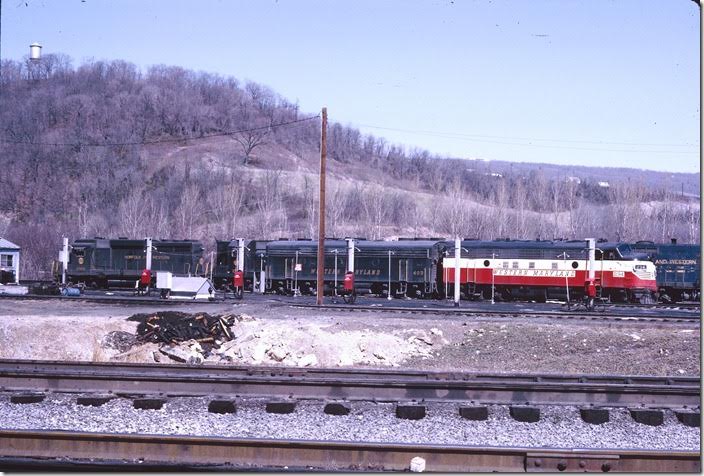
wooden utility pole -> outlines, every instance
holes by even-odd
[[[323,106],[322,111],[321,144],[320,171],[319,213],[318,247],[317,254],[317,284],[316,301],[317,305],[321,305],[323,300],[324,286],[324,260],[325,228],[325,179],[327,146],[327,108]]]

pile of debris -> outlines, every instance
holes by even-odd
[[[140,322],[137,328],[137,339],[143,342],[164,343],[175,344],[191,340],[203,343],[215,343],[216,340],[220,342],[231,340],[234,336],[230,328],[235,323],[235,316],[229,315],[211,315],[207,313],[192,314],[166,311],[152,314],[136,314],[127,319]]]

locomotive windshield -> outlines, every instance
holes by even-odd
[[[629,244],[624,244],[617,245],[617,250],[618,250],[622,257],[630,256],[633,252]]]

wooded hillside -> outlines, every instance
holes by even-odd
[[[317,232],[317,201],[320,119],[260,84],[167,66],[156,66],[143,73],[126,61],[90,62],[74,68],[66,55],[45,55],[39,65],[4,60],[0,80],[0,234],[23,247],[24,277],[37,277],[56,256],[62,237],[113,236],[200,239],[210,248],[215,238],[313,237]],[[678,193],[679,183],[668,183],[668,174],[663,173],[660,187],[642,179],[642,172],[606,174],[601,180],[566,168],[564,174],[547,174],[538,166],[523,165],[514,172],[492,167],[492,163],[437,157],[424,150],[408,149],[332,121],[329,128],[327,218],[328,236],[364,236],[371,239],[411,236],[546,238],[605,238],[610,239],[699,242],[699,199]]]

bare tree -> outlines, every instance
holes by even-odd
[[[256,206],[259,218],[259,233],[262,238],[273,238],[276,230],[281,230],[283,222],[282,218],[283,213],[281,199],[281,176],[282,174],[280,170],[268,170],[260,177],[259,192],[257,196]]]
[[[495,185],[494,198],[493,202],[496,208],[497,237],[501,238],[508,237],[509,231],[508,223],[509,213],[509,198],[507,188],[506,181],[503,177],[499,177],[498,181]]]
[[[556,238],[560,237],[560,226],[559,222],[560,210],[560,196],[562,189],[562,183],[558,180],[553,180],[550,184],[550,192],[551,202],[550,200],[553,220],[553,224],[552,237]]]
[[[198,222],[203,209],[201,199],[201,193],[196,185],[190,185],[182,190],[180,203],[174,213],[174,229],[177,235],[184,239],[194,239]]]
[[[442,231],[449,234],[453,237],[463,235],[469,227],[469,217],[467,211],[467,195],[463,185],[457,178],[449,186],[442,203],[440,212],[441,220],[440,226]]]
[[[164,203],[160,202],[152,195],[148,195],[144,197],[145,217],[143,236],[158,237],[167,237],[170,233],[168,212]]]
[[[341,183],[337,181],[334,186],[329,189],[328,195],[326,198],[326,215],[327,219],[326,223],[326,227],[328,227],[330,236],[340,236],[342,225],[346,220],[348,203],[347,195]]]
[[[385,223],[388,215],[389,209],[388,204],[384,201],[385,196],[384,189],[376,185],[367,187],[364,194],[365,198],[362,203],[364,211],[365,221],[371,233],[371,239],[379,239],[383,238],[382,227]]]
[[[244,232],[240,224],[240,220],[245,201],[245,188],[242,184],[243,180],[237,180],[234,175],[231,175],[230,182],[222,185],[216,189],[212,196],[213,211],[218,225],[216,228],[218,234],[224,238],[235,238],[238,233],[241,234]]]
[[[517,210],[516,217],[516,225],[515,234],[516,238],[520,238],[524,239],[528,237],[527,218],[526,208],[528,199],[526,190],[523,179],[519,178],[516,183],[513,194],[515,206]]]
[[[233,139],[239,143],[242,148],[243,154],[243,164],[245,165],[249,164],[252,158],[252,154],[255,149],[265,144],[266,144],[266,139],[270,132],[270,128],[271,124],[264,125],[261,121],[253,120],[244,123],[244,132],[239,132],[233,135]]]
[[[700,206],[695,206],[691,203],[687,205],[686,216],[687,214],[687,219],[688,243],[699,243],[701,238],[700,213]]]
[[[146,208],[140,193],[134,193],[128,195],[125,199],[121,201],[118,210],[118,225],[120,232],[129,237],[136,238],[143,236],[144,232],[144,225],[147,217]]]
[[[568,177],[564,185],[564,193],[567,207],[568,217],[568,231],[569,237],[573,239],[576,238],[576,228],[575,213],[578,201],[577,192],[577,187],[578,185],[576,181],[573,177]]]
[[[317,236],[318,222],[318,198],[319,192],[316,188],[311,178],[307,174],[303,176],[304,182],[303,196],[305,207],[306,232],[308,237],[313,238]],[[329,209],[329,205],[325,208]]]

